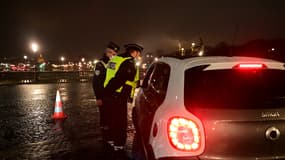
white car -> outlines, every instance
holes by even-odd
[[[233,160],[264,159],[285,159],[285,70],[284,63],[268,59],[244,57],[199,57],[182,59],[167,57],[163,57],[150,66],[143,81],[141,88],[138,93],[133,111],[133,120],[136,130],[134,145],[135,150],[143,153],[145,159],[183,159],[216,160],[229,159]]]

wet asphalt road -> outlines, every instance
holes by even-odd
[[[94,94],[90,83],[62,83],[60,84],[31,84],[7,86],[0,86],[0,160],[13,159],[86,159],[109,159],[108,155],[103,146],[101,132],[99,128],[99,115],[98,108],[95,104]],[[51,117],[53,113],[56,93],[57,88],[59,90],[62,99],[64,112],[67,114],[68,118],[64,121],[62,130],[55,130],[55,124]],[[134,131],[129,116],[128,139],[126,146],[128,152],[130,153]],[[131,106],[129,106],[129,115],[131,110]]]

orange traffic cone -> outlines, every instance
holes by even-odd
[[[54,119],[64,119],[68,117],[64,114],[63,110],[62,105],[62,104],[59,92],[57,89],[56,99],[54,113],[52,117]]]

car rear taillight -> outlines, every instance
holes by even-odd
[[[184,151],[194,151],[198,150],[201,144],[201,135],[199,129],[197,125],[194,121],[184,118],[180,117],[176,117],[169,120],[168,129],[168,135],[170,142],[176,149]]]
[[[267,67],[263,64],[259,63],[242,63],[240,64],[239,64],[233,67],[233,68],[240,69],[263,69]]]

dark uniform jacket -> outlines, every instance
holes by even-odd
[[[128,98],[129,98],[132,88],[131,86],[125,84],[125,83],[127,80],[132,81],[134,80],[136,74],[136,70],[134,58],[128,53],[124,53],[120,55],[117,56],[126,57],[131,57],[131,59],[128,59],[124,61],[121,65],[114,78],[111,79],[105,88],[105,93],[107,96],[116,94],[122,96],[127,99]],[[123,87],[123,88],[121,93],[116,93],[116,90],[120,88],[122,85]]]
[[[106,75],[106,69],[105,64],[106,66],[109,60],[109,58],[108,57],[104,55],[104,56],[100,61],[96,63],[96,68],[95,66],[93,81],[93,89],[97,100],[98,99],[102,99],[104,92],[103,94],[104,90],[104,83]]]

